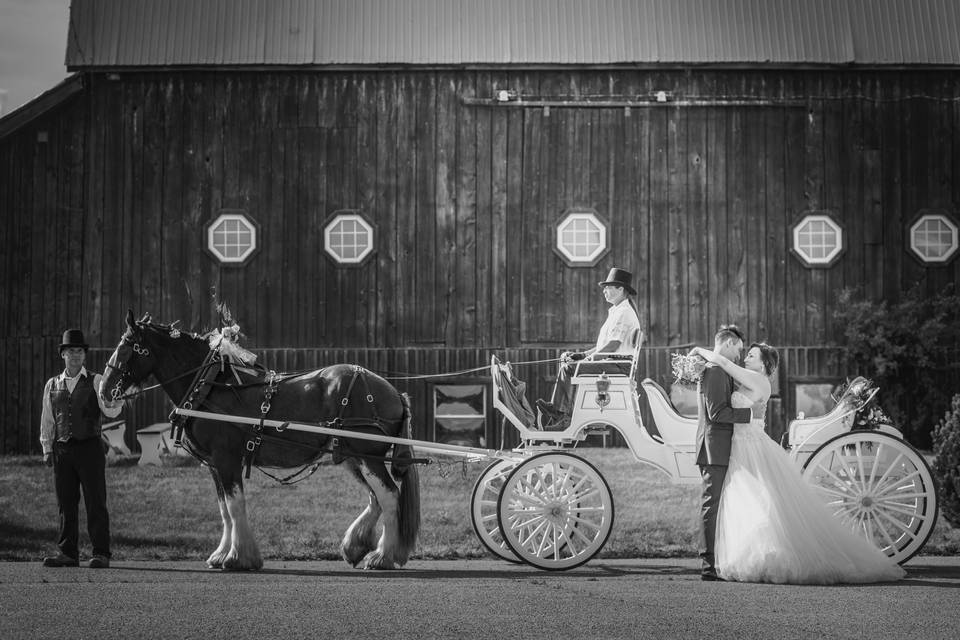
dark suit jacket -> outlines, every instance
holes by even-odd
[[[717,465],[726,466],[729,462],[734,423],[748,423],[751,418],[751,408],[732,408],[731,397],[734,387],[733,380],[720,366],[708,366],[704,371],[699,385],[698,402],[698,426],[696,438],[698,465]]]

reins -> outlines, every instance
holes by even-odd
[[[138,388],[136,392],[127,393],[117,396],[115,400],[122,400],[131,399],[150,391],[162,387],[163,383],[159,382],[145,387]],[[205,367],[212,366],[213,362],[205,362],[198,366],[183,373],[168,379],[164,382],[172,382],[196,373]],[[123,369],[108,362],[105,367],[117,370],[124,374]]]

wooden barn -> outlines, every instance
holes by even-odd
[[[484,368],[493,352],[517,363],[533,398],[547,395],[560,349],[591,345],[607,311],[597,284],[613,265],[633,271],[646,338],[643,373],[669,386],[669,353],[711,339],[718,324],[732,322],[784,352],[769,429],[775,437],[796,411],[816,412],[824,390],[846,375],[830,357],[842,334],[832,318],[838,289],[859,286],[867,297],[895,301],[913,285],[932,293],[957,280],[960,209],[960,4],[942,0],[72,0],[66,57],[69,79],[0,120],[0,382],[6,395],[0,426],[0,454],[37,452],[41,385],[62,367],[56,348],[65,327],[82,327],[93,347],[87,364],[98,371],[121,335],[127,308],[200,332],[216,325],[215,302],[227,301],[263,365],[287,371],[353,361],[388,376],[413,396],[418,437],[495,446],[511,442],[491,408]],[[164,420],[170,405],[150,394],[126,409],[133,427]]]

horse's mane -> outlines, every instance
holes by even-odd
[[[158,333],[162,333],[173,336],[175,335],[186,336],[194,340],[206,342],[208,337],[217,331],[215,328],[201,333],[190,331],[182,331],[176,328],[180,321],[176,320],[170,323],[165,323],[157,322],[149,319],[136,321],[136,326],[143,329],[149,329]],[[130,333],[130,327],[126,331]]]

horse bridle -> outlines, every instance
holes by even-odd
[[[142,356],[150,356],[149,348],[141,346],[139,342],[133,339],[132,330],[128,330],[121,338],[121,344],[117,351],[117,364],[113,364],[108,361],[106,367],[117,371],[119,376],[115,385],[110,391],[111,399],[115,401],[138,395],[147,389],[142,389],[136,393],[128,395],[124,395],[125,382],[129,380],[136,384],[130,371],[127,365],[130,359],[130,351],[121,355],[121,349],[125,347]]]
[[[111,364],[108,360],[106,367],[117,371],[120,375],[115,385],[110,391],[113,401],[135,397],[153,389],[161,387],[161,383],[141,388],[134,393],[124,394],[123,390],[125,381],[130,380],[134,384],[138,384],[143,381],[133,381],[133,376],[126,365],[130,359],[130,352],[126,353],[124,357],[120,357],[118,348],[118,364]],[[140,345],[138,341],[133,338],[132,326],[121,338],[121,345],[144,357],[151,355],[148,347]],[[157,325],[137,321],[136,326],[141,329],[146,327],[169,332],[171,338],[178,338],[182,333],[174,326]],[[190,369],[179,375],[173,377],[169,381],[191,376],[214,365],[213,361],[208,358],[198,366]]]

